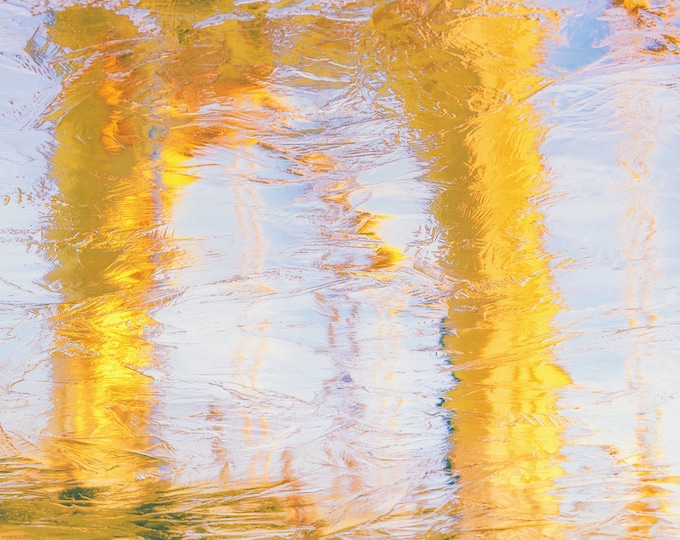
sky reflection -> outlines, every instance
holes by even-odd
[[[0,4],[0,156],[4,173],[0,181],[0,362],[2,381],[0,425],[0,535],[19,538],[579,538],[593,535],[632,538],[674,537],[678,531],[680,442],[675,435],[677,290],[676,229],[677,8],[658,2],[495,2],[406,0],[387,3],[162,2],[142,0],[131,3]]]

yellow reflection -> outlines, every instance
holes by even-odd
[[[203,2],[167,2],[156,0],[142,0],[138,7],[149,10],[164,37],[163,60],[152,67],[158,86],[154,91],[152,111],[166,118],[163,135],[164,143],[160,151],[160,165],[162,185],[171,192],[193,181],[190,165],[190,160],[206,146],[249,147],[257,142],[256,128],[265,117],[267,108],[278,109],[284,105],[268,91],[261,81],[272,71],[272,53],[264,32],[266,5],[256,1],[243,6],[243,20],[225,18],[218,24],[196,27],[196,23],[216,15],[234,12],[233,0],[218,0]],[[216,113],[215,106],[223,107],[222,112]],[[224,108],[232,110],[230,115],[224,112]]]
[[[49,35],[55,44],[72,50],[63,57],[69,71],[57,106],[50,118],[54,123],[56,148],[51,162],[60,194],[55,199],[44,248],[56,265],[46,280],[64,297],[52,319],[55,351],[52,357],[52,412],[45,449],[62,500],[97,499],[97,504],[130,508],[153,502],[145,499],[153,489],[147,479],[158,479],[160,461],[151,457],[159,440],[153,439],[154,380],[146,374],[158,361],[152,338],[157,326],[151,311],[162,303],[164,283],[161,278],[173,266],[173,248],[159,228],[166,224],[176,197],[186,185],[197,179],[190,160],[212,144],[246,147],[253,144],[258,110],[281,106],[263,87],[262,79],[271,69],[271,52],[264,38],[260,9],[253,3],[248,9],[255,15],[246,22],[233,20],[199,30],[192,25],[218,6],[144,1],[143,5],[161,28],[163,37],[144,35],[127,17],[102,7],[70,7],[55,13]],[[100,490],[126,494],[114,497],[98,497]],[[248,109],[251,114],[242,116],[224,111]],[[231,3],[221,3],[219,9],[233,9]]]
[[[393,61],[391,83],[397,85],[413,124],[435,148],[425,152],[441,191],[432,208],[441,226],[445,248],[442,262],[455,287],[448,305],[443,344],[450,355],[457,383],[446,395],[444,407],[452,411],[450,465],[460,490],[454,512],[459,513],[461,534],[474,533],[496,538],[528,536],[558,538],[565,534],[559,516],[556,480],[563,474],[560,464],[562,426],[557,403],[559,389],[569,384],[569,376],[552,361],[552,320],[559,307],[550,276],[549,257],[542,245],[542,216],[535,198],[547,188],[538,147],[543,131],[527,98],[540,87],[537,67],[541,59],[541,46],[551,28],[555,15],[516,1],[498,5],[474,2],[454,2],[448,8],[465,8],[446,17],[439,3],[403,2],[379,10],[373,20]],[[419,73],[409,84],[406,77],[411,73]]]
[[[558,308],[549,273],[548,258],[541,245],[541,214],[533,199],[544,188],[541,161],[537,149],[542,134],[535,114],[525,99],[540,83],[533,71],[540,60],[540,46],[547,30],[538,17],[545,14],[512,2],[502,12],[475,6],[481,13],[454,26],[458,43],[489,44],[488,50],[480,49],[473,68],[482,86],[470,96],[482,112],[471,120],[471,128],[465,144],[469,151],[471,204],[469,218],[463,221],[460,232],[447,240],[455,246],[465,239],[476,244],[472,250],[452,250],[451,259],[464,259],[466,268],[476,268],[449,304],[448,332],[443,343],[454,354],[454,371],[459,384],[448,394],[446,406],[454,412],[451,465],[460,478],[464,528],[498,530],[496,537],[512,536],[514,527],[525,527],[542,536],[557,538],[564,532],[559,522],[559,500],[554,493],[555,479],[562,475],[559,453],[562,427],[558,413],[556,390],[570,383],[566,374],[551,361],[551,321]],[[445,226],[453,217],[445,214],[439,216]]]
[[[53,115],[57,146],[53,158],[53,170],[60,193],[55,201],[45,248],[56,264],[47,281],[63,293],[63,301],[53,318],[52,409],[46,450],[61,501],[94,501],[98,518],[110,517],[101,530],[147,534],[138,522],[158,520],[162,528],[185,534],[192,520],[208,531],[238,530],[244,534],[257,534],[266,528],[295,527],[318,519],[308,499],[295,491],[300,485],[290,452],[280,453],[263,410],[255,406],[242,411],[242,432],[227,435],[261,447],[244,471],[230,471],[229,446],[213,443],[212,454],[220,466],[216,486],[186,485],[192,499],[203,499],[205,507],[179,510],[170,526],[155,515],[139,517],[159,505],[170,505],[164,462],[151,456],[173,454],[162,439],[166,427],[154,426],[155,389],[149,368],[161,367],[152,339],[157,330],[152,311],[163,302],[164,289],[173,285],[160,279],[173,267],[173,247],[159,228],[168,223],[176,197],[198,177],[193,160],[213,148],[227,148],[237,157],[233,168],[224,172],[246,178],[255,167],[253,148],[272,114],[286,105],[269,92],[264,80],[273,67],[271,48],[265,37],[264,4],[248,3],[240,20],[228,17],[213,25],[196,25],[210,16],[235,10],[232,2],[172,3],[144,0],[138,4],[161,30],[152,36],[136,28],[127,17],[101,7],[70,7],[56,13],[50,35],[55,43],[74,50],[65,56],[70,71]],[[260,273],[266,243],[258,224],[256,192],[245,183],[235,186],[239,231],[247,246],[240,251],[243,277]],[[236,350],[244,385],[256,388],[262,358],[267,354],[267,321],[262,322],[259,335],[245,338]],[[87,530],[93,514],[82,510],[71,517],[71,524]],[[224,414],[216,403],[209,412],[216,424]],[[263,493],[283,484],[291,486],[278,495]],[[213,526],[212,511],[223,517]],[[284,467],[269,466],[277,457]],[[112,507],[112,513],[102,514],[102,507]],[[264,519],[251,519],[260,511]]]
[[[156,224],[154,190],[143,160],[150,146],[145,136],[146,126],[142,116],[130,113],[129,104],[139,79],[129,72],[131,65],[126,57],[128,45],[137,35],[129,19],[101,8],[73,8],[56,13],[51,33],[56,44],[76,49],[91,49],[72,63],[78,74],[65,87],[55,127],[57,147],[53,156],[53,170],[61,195],[55,200],[46,249],[57,264],[47,279],[64,294],[53,318],[54,348],[52,359],[53,407],[48,451],[68,475],[60,499],[95,498],[92,488],[112,489],[133,492],[140,489],[137,481],[154,474],[157,464],[148,454],[154,443],[147,430],[154,401],[151,378],[143,373],[152,363],[154,351],[148,336],[155,324],[149,312],[155,303],[152,294],[158,284],[155,277],[164,261],[156,255],[165,251],[153,231]],[[108,51],[104,42],[111,39]]]

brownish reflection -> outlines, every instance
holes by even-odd
[[[542,43],[550,32],[555,15],[518,1],[500,5],[471,2],[428,3],[424,2],[398,2],[377,11],[373,19],[389,60],[390,83],[396,85],[411,119],[432,149],[422,153],[430,161],[440,194],[432,205],[443,236],[442,261],[453,289],[444,326],[443,345],[450,355],[457,383],[446,395],[444,407],[452,412],[449,465],[459,487],[458,500],[452,509],[460,518],[460,535],[481,535],[496,538],[527,536],[557,538],[564,534],[564,525],[560,523],[556,480],[563,474],[559,459],[563,428],[557,403],[559,390],[570,383],[568,375],[553,361],[551,350],[555,338],[550,324],[560,305],[553,289],[548,256],[543,247],[542,215],[537,201],[547,188],[538,147],[544,130],[527,99],[542,85],[536,69],[542,58]]]

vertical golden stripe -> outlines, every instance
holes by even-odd
[[[76,491],[64,490],[62,498],[95,497],[88,489],[110,489],[133,492],[139,487],[135,480],[155,471],[156,461],[146,456],[154,444],[147,431],[154,400],[151,379],[142,372],[152,364],[154,352],[148,336],[155,323],[149,312],[155,302],[150,294],[157,285],[155,277],[161,266],[154,256],[164,249],[153,233],[155,222],[154,192],[145,161],[149,146],[144,133],[149,129],[140,115],[131,114],[127,106],[137,83],[124,56],[137,32],[128,18],[101,8],[69,8],[56,13],[51,33],[55,42],[75,49],[73,69],[77,75],[70,78],[64,88],[55,127],[57,145],[53,157],[53,173],[61,194],[55,199],[46,249],[57,265],[48,278],[62,293],[63,301],[53,317],[54,351],[52,358],[53,407],[49,453],[62,464]],[[108,46],[99,41],[103,38],[112,40]]]
[[[151,312],[160,305],[163,292],[158,276],[169,273],[173,259],[173,245],[157,231],[170,217],[178,192],[197,178],[190,168],[191,158],[205,146],[217,143],[235,147],[252,145],[248,128],[222,115],[212,115],[209,122],[195,121],[204,105],[246,104],[250,109],[275,103],[261,86],[259,78],[268,73],[271,55],[262,33],[261,17],[245,22],[228,19],[222,24],[198,31],[192,25],[200,10],[193,4],[183,7],[148,1],[143,3],[164,30],[163,39],[152,39],[138,31],[129,18],[102,7],[72,6],[56,12],[49,33],[54,44],[73,50],[64,55],[71,70],[51,119],[55,123],[55,148],[51,167],[60,193],[56,196],[44,250],[56,265],[47,280],[64,295],[53,319],[54,353],[52,357],[53,407],[47,452],[79,490],[93,488],[135,490],[141,478],[157,476],[158,460],[148,457],[156,442],[148,433],[154,405],[153,379],[143,373],[157,362],[152,336],[156,324]],[[253,250],[243,252],[247,272],[258,271],[263,247],[255,216],[247,215],[242,227],[252,235]],[[205,17],[214,9],[206,6]]]
[[[377,13],[373,20],[392,63],[387,66],[389,84],[397,86],[412,124],[434,148],[425,152],[439,194],[433,205],[443,239],[442,264],[453,287],[444,327],[443,346],[450,355],[456,383],[445,395],[444,408],[451,410],[450,466],[460,490],[452,511],[460,516],[460,534],[488,534],[493,538],[516,537],[519,528],[525,534],[558,539],[563,533],[555,482],[563,473],[560,463],[562,427],[557,402],[559,389],[569,384],[569,376],[552,361],[552,320],[559,307],[543,242],[542,215],[535,198],[548,188],[538,148],[544,131],[528,99],[542,84],[537,69],[542,57],[542,45],[554,22],[554,14],[519,2],[491,3],[468,2],[447,7],[402,1]]]
[[[451,354],[457,385],[447,394],[445,406],[453,412],[450,463],[459,478],[459,503],[462,531],[493,530],[496,538],[515,536],[518,528],[541,537],[561,538],[564,527],[555,520],[559,517],[559,500],[554,493],[556,479],[564,473],[559,465],[562,429],[555,391],[569,384],[569,378],[550,358],[553,339],[551,322],[558,309],[549,268],[549,257],[542,247],[542,214],[534,199],[547,188],[538,147],[543,133],[537,116],[527,99],[541,84],[536,71],[541,58],[541,44],[550,28],[549,14],[514,1],[499,8],[492,5],[470,4],[467,9],[475,13],[452,26],[450,37],[473,56],[472,68],[481,83],[471,91],[470,100],[477,114],[470,121],[470,131],[464,143],[469,155],[469,209],[463,218],[469,236],[445,238],[450,246],[472,243],[465,253],[455,247],[447,254],[448,264],[455,268],[458,256],[468,257],[465,267],[470,269],[449,305],[448,332],[442,341]],[[440,213],[438,217],[443,226],[462,217]]]

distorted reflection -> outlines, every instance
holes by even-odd
[[[138,34],[130,19],[98,7],[70,8],[56,13],[51,35],[56,44],[76,51],[70,61],[74,76],[65,87],[59,108],[55,112],[55,148],[52,172],[61,193],[55,198],[45,248],[56,265],[46,281],[64,297],[53,316],[54,352],[52,356],[52,411],[45,451],[55,463],[51,466],[66,476],[58,500],[95,501],[100,505],[118,505],[129,499],[139,504],[147,490],[141,479],[155,474],[158,463],[148,454],[155,442],[147,430],[154,404],[152,379],[143,372],[154,362],[154,348],[148,337],[155,327],[151,311],[159,299],[151,296],[170,254],[156,231],[157,219],[147,157],[150,150],[142,115],[129,112],[135,89],[141,82],[138,73],[131,73],[130,48]],[[103,40],[102,33],[111,45],[90,54]]]
[[[0,287],[14,293],[0,302],[0,346],[10,359],[0,359],[1,536],[11,538],[578,538],[596,535],[636,538],[674,538],[680,529],[680,452],[673,422],[678,410],[675,330],[680,296],[676,290],[674,181],[677,104],[678,7],[658,0],[552,1],[407,0],[350,2],[134,0],[130,2],[0,3],[0,76],[12,81],[0,94],[0,126],[45,136],[27,155],[43,155],[45,169],[0,184],[0,245],[12,245],[12,271],[0,277]],[[28,73],[51,90],[18,107],[13,100]]]
[[[75,512],[61,512],[66,527],[81,527],[83,505],[95,505],[100,517],[108,506],[127,509],[129,520],[109,529],[125,534],[146,528],[145,523],[135,523],[138,509],[154,503],[156,484],[168,477],[156,448],[164,441],[153,436],[155,399],[154,379],[146,372],[163,369],[153,339],[157,324],[152,313],[162,305],[168,288],[163,277],[176,265],[177,251],[166,228],[178,190],[197,179],[189,161],[210,144],[249,145],[252,138],[243,124],[213,109],[216,102],[238,108],[245,101],[261,104],[266,99],[259,82],[272,65],[257,16],[247,22],[229,20],[201,31],[192,26],[217,9],[230,10],[230,3],[204,5],[205,13],[199,13],[195,6],[172,6],[146,1],[142,7],[150,11],[146,25],[159,25],[151,34],[143,32],[129,17],[103,7],[71,6],[56,12],[49,30],[50,39],[65,50],[63,62],[69,71],[58,102],[50,118],[54,123],[56,148],[52,160],[52,174],[58,186],[44,248],[56,265],[45,281],[64,296],[52,318],[54,338],[52,362],[52,414],[43,450],[50,460],[53,480],[63,486],[56,499],[76,504]]]
[[[677,385],[673,365],[675,354],[662,337],[677,306],[677,294],[672,278],[677,271],[668,250],[668,237],[677,226],[671,219],[665,198],[676,190],[666,180],[671,153],[665,147],[675,136],[668,131],[668,112],[677,107],[676,93],[666,91],[676,65],[674,40],[677,33],[677,10],[673,4],[625,1],[603,6],[602,19],[607,25],[602,58],[567,76],[546,90],[544,98],[554,126],[543,149],[553,170],[554,191],[564,198],[547,209],[555,238],[551,247],[569,262],[556,271],[563,295],[562,331],[571,333],[573,339],[559,344],[557,353],[566,360],[575,385],[564,393],[570,425],[562,452],[568,457],[567,474],[559,481],[563,501],[561,512],[576,537],[605,534],[628,538],[676,537],[677,533],[677,438],[662,427],[677,413],[669,388]]]
[[[266,244],[268,189],[251,187],[248,199],[235,198],[239,235],[252,234],[248,249],[238,254],[238,275],[260,285],[247,294],[272,297],[240,306],[238,320],[247,321],[235,346],[231,380],[244,388],[273,391],[243,411],[243,433],[221,443],[225,455],[229,455],[229,480],[247,485],[284,481],[295,487],[296,496],[289,501],[296,506],[297,526],[319,537],[360,529],[369,535],[378,528],[397,527],[392,510],[401,503],[413,508],[413,501],[404,499],[417,472],[407,467],[414,449],[402,447],[399,427],[409,420],[398,418],[406,400],[397,398],[399,386],[405,384],[395,372],[402,357],[396,313],[404,306],[399,282],[389,288],[404,256],[398,246],[385,241],[383,223],[391,217],[361,206],[362,173],[372,168],[368,162],[376,134],[368,131],[361,117],[375,114],[373,103],[357,101],[353,109],[342,108],[341,100],[350,98],[366,44],[354,38],[365,31],[363,21],[336,21],[308,15],[302,27],[297,20],[281,22],[288,41],[280,45],[279,60],[288,87],[295,90],[297,101],[269,119],[274,132],[300,124],[293,141],[271,135],[265,139],[266,148],[274,148],[285,160],[296,181],[305,185],[308,208],[305,218],[310,224],[295,249],[273,259],[270,253],[279,247]],[[283,273],[282,264],[294,268],[304,248],[305,264],[323,278],[323,285],[296,293],[294,303],[286,298],[285,282],[273,280],[271,266]],[[293,347],[308,360],[305,388],[301,388],[279,367],[279,352]],[[279,417],[270,422],[272,399],[296,412],[295,418]],[[303,320],[305,339],[297,337],[297,320]],[[248,448],[249,459],[235,457],[240,447]],[[312,55],[323,49],[327,57],[321,62]],[[297,395],[309,396],[308,402],[293,398]],[[280,383],[271,375],[286,376]]]
[[[680,37],[676,28],[673,24],[673,19],[678,17],[678,7],[675,3],[663,2],[656,0],[616,0],[612,3],[614,8],[610,14],[613,24],[617,31],[613,34],[615,39],[621,39],[614,46],[613,51],[615,55],[622,50],[636,50],[656,55],[679,54]],[[627,27],[628,31],[620,31]]]
[[[557,403],[559,389],[569,384],[569,376],[555,363],[550,350],[555,339],[550,323],[558,308],[549,270],[549,257],[542,247],[542,217],[536,200],[547,187],[538,150],[542,132],[538,117],[526,100],[542,83],[537,73],[544,37],[554,23],[551,13],[516,2],[498,6],[470,3],[450,21],[442,17],[436,5],[398,3],[378,12],[379,28],[388,38],[400,37],[391,67],[400,70],[392,76],[416,125],[432,146],[427,152],[441,193],[432,208],[441,225],[443,263],[453,290],[444,327],[443,344],[450,357],[457,384],[445,396],[444,407],[452,411],[451,428],[450,472],[458,486],[457,502],[450,510],[458,514],[460,534],[489,534],[495,538],[525,536],[557,538],[563,536],[555,479],[562,475],[560,450],[563,427]],[[438,69],[419,72],[419,83],[406,88],[407,74],[422,68],[406,54],[406,50],[421,50]],[[398,36],[387,33],[396,27],[409,29]],[[417,11],[429,12],[420,23]]]
[[[665,282],[663,263],[659,260],[657,215],[658,183],[652,171],[657,135],[663,118],[653,108],[654,98],[650,87],[643,91],[633,86],[623,87],[617,93],[616,102],[620,108],[620,130],[631,137],[619,150],[618,164],[625,177],[622,188],[625,204],[619,232],[624,263],[623,306],[628,325],[626,330],[630,344],[630,353],[626,361],[628,385],[638,401],[634,425],[635,451],[627,458],[631,473],[631,496],[626,508],[626,538],[652,538],[669,534],[674,528],[671,524],[667,500],[669,471],[664,462],[662,449],[659,444],[658,435],[662,412],[660,408],[650,408],[647,402],[649,380],[655,379],[655,359],[662,356],[650,334],[659,322],[657,288]],[[654,6],[647,2],[622,2],[628,14],[614,25],[613,51],[615,55],[632,46],[658,55],[672,53],[677,54],[677,38],[666,35],[665,20],[675,8],[667,5]]]
[[[636,416],[635,437],[638,448],[632,466],[633,494],[627,508],[629,525],[626,534],[627,538],[652,538],[652,532],[663,514],[663,499],[664,489],[657,484],[655,471],[657,467],[655,435],[659,411],[647,410],[644,403],[646,369],[650,369],[649,361],[653,358],[654,348],[647,335],[656,323],[654,292],[655,284],[663,279],[663,271],[657,259],[655,246],[657,231],[654,209],[655,189],[648,165],[650,155],[653,151],[654,140],[651,135],[659,126],[654,124],[636,125],[632,123],[621,127],[632,135],[630,141],[621,151],[619,163],[628,177],[625,187],[627,203],[621,223],[621,237],[623,249],[623,258],[626,262],[624,270],[624,303],[631,343],[631,352],[627,365],[629,387],[640,397],[640,410]],[[646,109],[649,102],[638,95],[625,95],[620,97],[630,118],[654,118]]]

